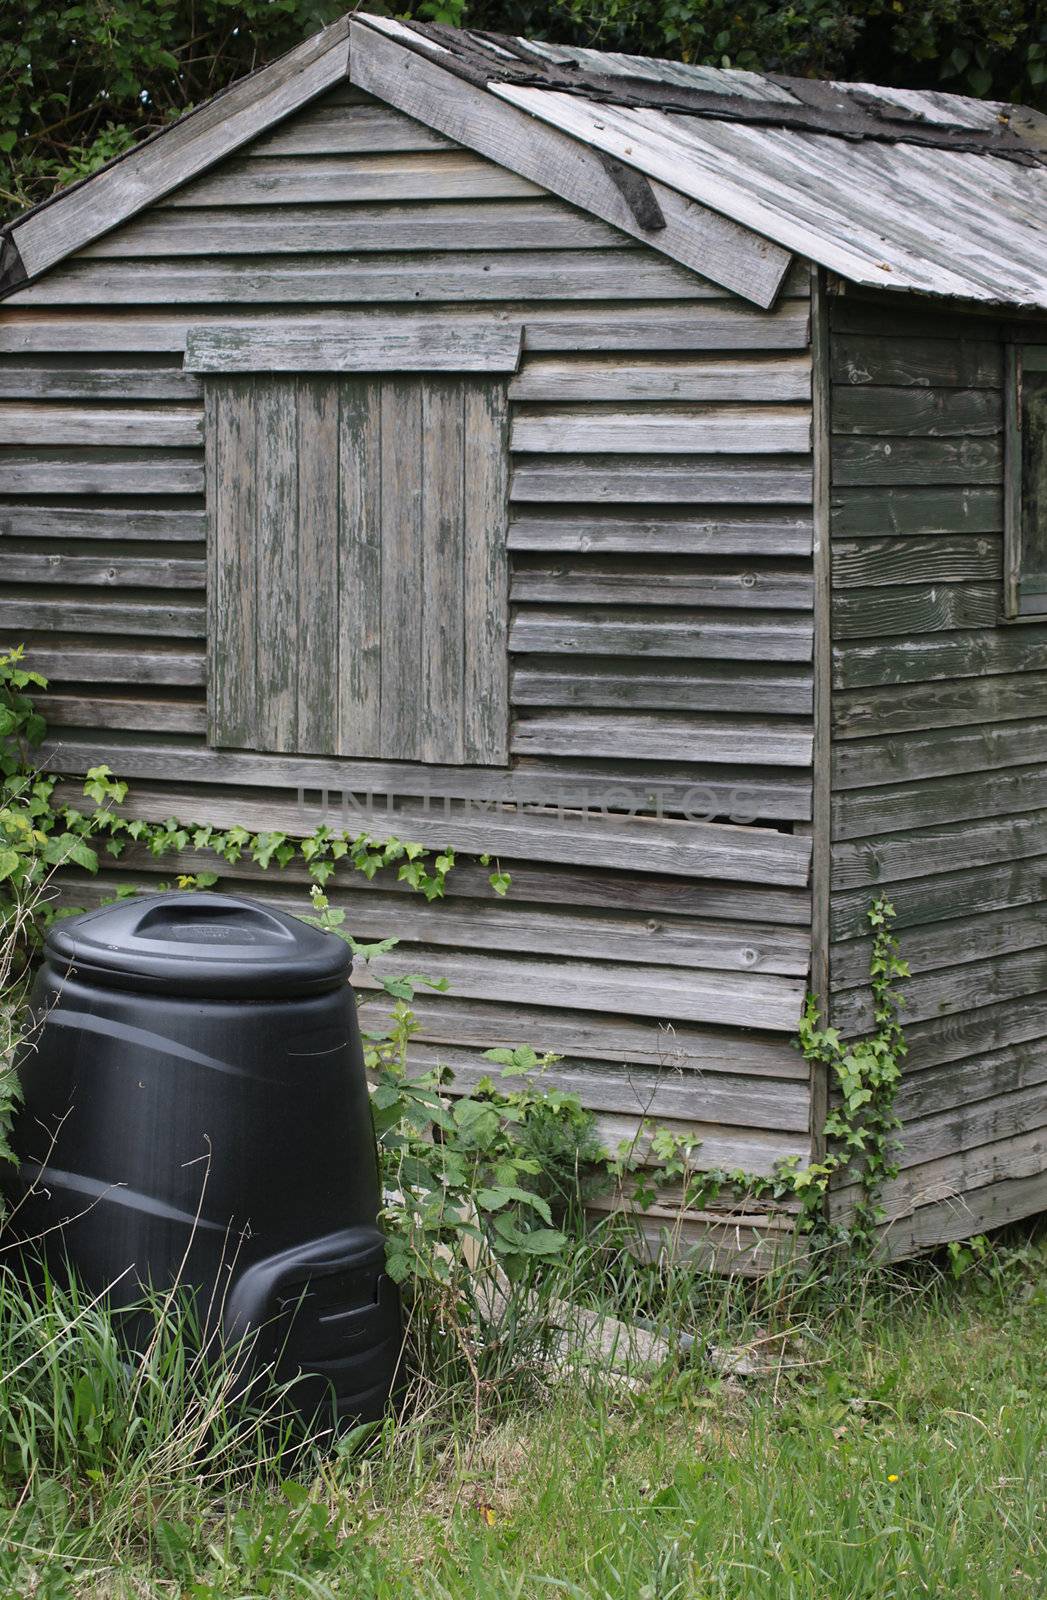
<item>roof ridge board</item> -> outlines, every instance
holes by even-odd
[[[917,113],[878,99],[866,89],[842,91],[827,82],[766,73],[766,79],[793,94],[796,103],[704,90],[623,73],[601,74],[576,62],[559,63],[527,50],[526,42],[509,36],[411,20],[405,30],[441,48],[441,65],[481,88],[495,81],[572,94],[600,103],[822,134],[854,141],[917,144],[964,153],[990,154],[1025,166],[1044,165],[1044,150],[1023,138],[1008,124],[989,130],[972,129],[963,124],[921,123]]]

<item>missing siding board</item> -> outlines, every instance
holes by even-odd
[[[209,667],[211,744],[232,748],[465,765],[502,764],[508,759],[506,395],[503,382],[435,377],[255,377],[208,380],[208,497],[211,528]]]

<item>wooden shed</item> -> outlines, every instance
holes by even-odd
[[[447,977],[449,992],[420,1000],[416,1057],[476,1080],[486,1047],[523,1041],[561,1054],[557,1080],[579,1090],[615,1141],[647,1119],[695,1131],[708,1165],[757,1171],[819,1151],[828,1087],[791,1044],[809,987],[846,1033],[868,1026],[866,908],[888,889],[909,964],[903,1170],[886,1194],[890,1248],[900,1254],[1037,1211],[1047,1200],[1047,118],[948,95],[787,80],[358,17],[342,21],[5,229],[0,267],[0,639],[25,642],[51,680],[49,761],[71,777],[102,761],[129,781],[136,815],[302,833],[327,821],[458,849],[444,902],[428,904],[392,881],[336,880],[359,937],[400,936],[386,967]],[[754,1240],[779,1238],[789,1219],[745,1217],[704,1236],[714,1252],[752,1266]],[[238,866],[221,881],[298,907],[308,900],[305,874]],[[93,887],[170,875],[171,865],[131,851]],[[504,901],[490,893],[484,852],[512,875]]]

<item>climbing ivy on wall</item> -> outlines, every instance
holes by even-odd
[[[46,730],[32,691],[46,689],[46,679],[27,665],[22,646],[0,657],[0,924],[8,961],[1,987],[10,988],[27,966],[55,908],[39,891],[57,867],[74,866],[97,873],[101,854],[119,857],[133,841],[158,857],[190,850],[210,852],[219,866],[247,859],[267,870],[303,861],[312,880],[313,921],[346,939],[365,961],[392,949],[396,939],[359,946],[344,928],[345,914],[330,907],[326,890],[338,870],[360,871],[368,878],[394,868],[398,879],[430,901],[440,899],[456,860],[453,848],[434,853],[419,844],[321,828],[306,836],[189,824],[172,817],[156,823],[121,815],[129,787],[103,764],[90,770],[83,783],[84,808],[55,798],[59,777],[35,768],[32,757]],[[848,1227],[839,1234],[859,1256],[873,1248],[883,1217],[880,1201],[883,1185],[898,1172],[894,1105],[906,1049],[897,983],[909,974],[892,931],[895,911],[886,897],[870,906],[870,979],[874,1028],[863,1038],[844,1040],[832,1027],[821,1027],[817,999],[808,997],[795,1042],[807,1060],[829,1076],[832,1103],[824,1129],[826,1152],[816,1163],[781,1160],[770,1177],[701,1166],[701,1141],[645,1122],[638,1138],[596,1161],[591,1140],[585,1158],[642,1210],[668,1187],[677,1192],[685,1210],[706,1210],[729,1201],[799,1202],[799,1229],[824,1241],[834,1238],[825,1218],[829,1186],[847,1183],[855,1195]],[[441,988],[445,982],[414,976],[379,980],[395,1004],[392,1027],[401,1080],[407,1072],[403,1044],[413,1028],[408,1005],[418,984]],[[180,888],[205,887],[217,882],[217,871],[178,875]],[[495,893],[506,894],[511,878],[496,865],[488,876]],[[379,1035],[374,1035],[376,1059],[389,1067]],[[0,1104],[0,1157],[3,1151],[5,1104]],[[446,1083],[446,1076],[424,1086],[427,1095]],[[404,1080],[396,1092],[409,1100],[414,1092]],[[573,1097],[559,1100],[576,1115]]]

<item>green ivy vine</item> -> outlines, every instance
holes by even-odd
[[[23,645],[0,656],[0,926],[11,916],[16,897],[59,866],[72,865],[97,873],[100,851],[116,859],[134,842],[158,858],[190,849],[209,853],[230,866],[246,859],[263,869],[302,861],[314,886],[324,889],[340,867],[350,868],[371,880],[382,870],[395,868],[397,879],[429,901],[441,899],[457,858],[452,847],[437,851],[391,836],[380,840],[365,832],[353,834],[323,825],[304,837],[234,825],[224,829],[170,818],[157,822],[127,818],[119,811],[128,796],[128,785],[103,764],[88,770],[82,791],[89,808],[54,800],[59,776],[35,769],[31,753],[42,741],[47,726],[31,692],[48,688],[46,678],[26,665]],[[479,857],[495,894],[506,895],[511,876],[487,855]],[[217,872],[206,871],[178,876],[179,887],[206,887],[217,881]]]
[[[524,1116],[533,1129],[542,1099],[544,1125],[567,1138],[555,1157],[566,1170],[588,1171],[616,1184],[633,1206],[646,1210],[667,1187],[682,1194],[682,1208],[708,1210],[725,1201],[799,1202],[798,1231],[845,1243],[859,1255],[873,1248],[884,1214],[879,1201],[884,1184],[898,1174],[895,1104],[906,1049],[896,984],[909,973],[893,933],[894,907],[882,896],[869,908],[873,1029],[865,1038],[844,1040],[833,1027],[822,1027],[817,998],[808,996],[795,1042],[808,1062],[828,1074],[831,1089],[823,1157],[805,1165],[795,1156],[779,1162],[770,1176],[700,1166],[701,1140],[645,1122],[637,1138],[611,1154],[599,1149],[578,1098],[545,1088],[528,1088],[522,1099],[485,1083],[473,1094],[444,1100],[452,1075],[445,1069],[412,1080],[406,1069],[406,1043],[414,1027],[410,1006],[416,987],[447,988],[446,982],[414,974],[377,980],[395,1004],[388,1028],[367,1038],[381,1145],[387,1159],[403,1163],[400,1178],[415,1174],[410,1222],[400,1239],[405,1259],[438,1261],[430,1246],[446,1244],[446,1228],[469,1229],[466,1214],[484,1216],[501,1255],[514,1262],[552,1247],[548,1208],[530,1155],[513,1154],[512,1128]],[[396,939],[360,945],[344,929],[345,912],[331,907],[326,890],[336,871],[346,866],[370,879],[386,869],[430,902],[442,898],[456,855],[450,848],[434,853],[420,844],[321,827],[301,838],[276,831],[124,818],[120,811],[129,789],[105,764],[89,769],[83,784],[84,809],[53,799],[58,777],[33,768],[31,754],[46,730],[32,691],[47,689],[47,680],[26,665],[21,646],[0,657],[0,929],[19,919],[27,956],[53,912],[42,899],[25,915],[32,893],[57,866],[72,865],[97,873],[100,851],[117,858],[134,842],[158,858],[192,848],[233,866],[245,858],[263,869],[303,862],[312,881],[310,920],[348,940],[356,955],[368,962],[392,949]],[[830,1185],[854,1184],[857,1195],[847,1230],[832,1230],[826,1216]],[[556,1058],[489,1051],[491,1061],[526,1077],[546,1071]],[[206,887],[217,881],[217,872],[178,875],[179,887]],[[495,894],[505,895],[511,878],[495,863],[488,877]],[[480,1197],[466,1179],[482,1170],[487,1174]],[[537,1213],[538,1233],[521,1222],[521,1210]]]

